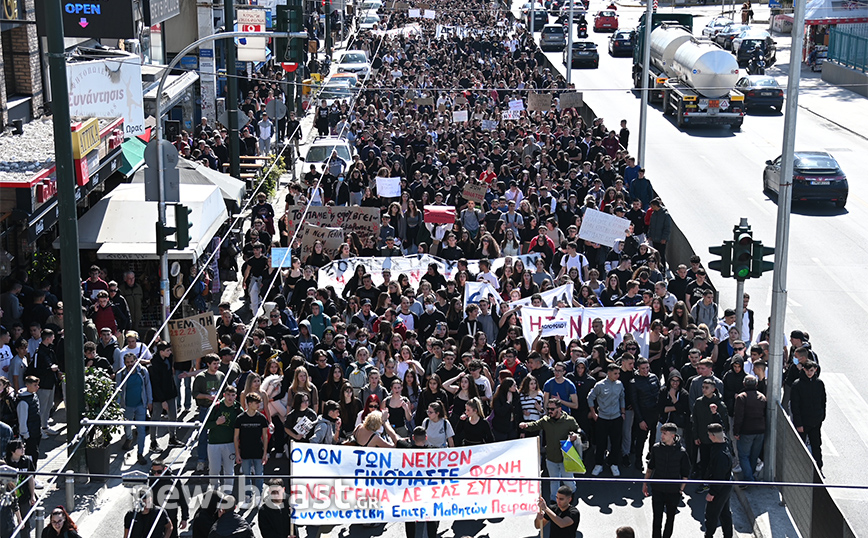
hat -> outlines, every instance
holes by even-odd
[[[100,332],[106,332],[111,333],[112,331],[112,329],[108,327],[104,327],[100,329]]]
[[[323,335],[325,335],[327,333],[335,334],[335,330],[331,327],[328,327],[323,330]]]
[[[617,212],[626,213],[626,209],[622,206],[618,206],[614,208],[614,212]]]
[[[137,332],[132,330],[128,331],[124,335],[126,339],[127,338],[132,337],[138,339],[139,336]]]
[[[370,299],[368,298],[366,298],[361,301],[361,305],[370,305],[372,304]]]
[[[798,339],[803,341],[807,341],[808,339],[807,335],[802,331],[800,330],[793,330],[790,335],[790,338],[794,339]]]

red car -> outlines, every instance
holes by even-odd
[[[605,10],[597,13],[594,19],[594,31],[598,32],[603,31],[615,32],[618,28],[618,16],[616,12],[612,10]]]

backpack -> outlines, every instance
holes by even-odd
[[[446,419],[444,418],[439,421],[441,430],[441,434],[446,438],[446,429],[445,427],[446,423]],[[423,421],[422,425],[425,429],[427,431],[430,423],[430,419],[426,418]],[[448,439],[443,446],[435,447],[433,448],[444,448],[448,446]]]
[[[353,388],[359,391],[368,383],[368,372],[371,367],[367,364],[361,365],[357,362],[354,361],[346,378]]]

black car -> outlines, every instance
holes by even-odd
[[[783,91],[773,77],[765,75],[751,75],[740,78],[734,87],[744,95],[744,106],[745,110],[760,107],[770,107],[780,112],[782,110],[784,99],[784,95]]]
[[[833,201],[838,208],[845,208],[849,190],[846,176],[833,156],[826,152],[820,151],[803,151],[794,153],[792,200],[797,201]],[[766,166],[763,173],[763,190],[778,193],[780,188],[781,163],[781,156],[773,161],[766,161]]]
[[[714,37],[714,41],[726,50],[731,50],[732,46],[732,40],[742,34],[743,32],[751,30],[751,26],[747,25],[739,24],[732,22],[719,31]]]
[[[749,33],[745,35],[739,36],[733,39],[731,47],[732,48],[740,67],[747,66],[755,48],[759,47],[765,58],[767,66],[772,66],[776,61],[776,42],[765,32],[759,32],[757,33]]]
[[[616,56],[623,54],[628,56],[632,55],[634,33],[630,30],[619,30],[609,36],[608,43],[608,50],[611,56]]]
[[[581,65],[589,65],[594,68],[599,67],[599,55],[596,44],[590,41],[575,41],[572,46],[572,53],[570,57],[569,65],[571,69]],[[565,48],[563,59],[564,66],[568,63],[568,56],[569,51]]]

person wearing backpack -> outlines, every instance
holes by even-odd
[[[363,388],[368,382],[368,374],[373,367],[369,362],[370,356],[370,352],[367,347],[361,347],[357,349],[355,356],[356,360],[348,366],[345,373],[345,377],[352,387],[356,397],[360,397],[361,392]]]
[[[427,435],[427,447],[436,448],[454,447],[454,431],[452,426],[447,419],[443,404],[439,401],[435,401],[428,405],[427,412],[427,416],[423,421],[421,425],[425,430]]]

